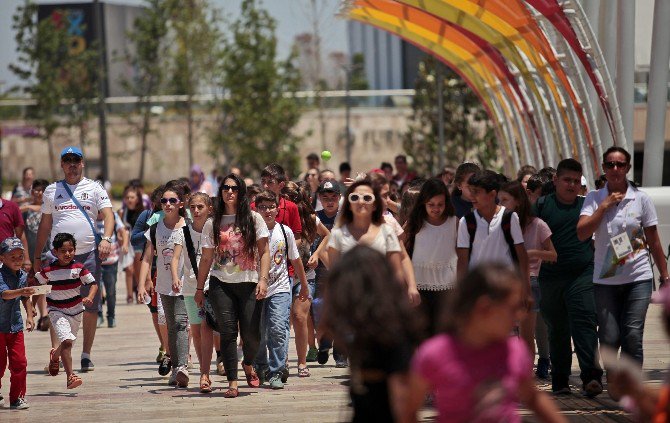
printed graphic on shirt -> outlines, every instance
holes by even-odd
[[[256,266],[255,256],[249,257],[245,251],[244,240],[240,229],[233,224],[230,224],[223,227],[219,233],[219,243],[216,260],[214,267],[215,270],[225,269],[226,272],[231,273],[251,270],[255,270]]]
[[[625,230],[627,231],[633,251],[620,259],[618,259],[611,244],[608,246],[604,261],[601,270],[600,279],[607,279],[621,274],[623,266],[627,263],[634,260],[639,253],[646,253],[647,248],[643,227],[639,227]]]
[[[277,249],[274,254],[273,256],[273,260],[275,264],[275,265],[279,265],[284,261],[285,257],[286,246],[284,241],[280,241],[277,245]]]

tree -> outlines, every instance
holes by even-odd
[[[223,53],[219,64],[221,77],[219,84],[226,95],[219,103],[220,111],[218,130],[213,133],[212,141],[226,156],[227,161],[243,168],[248,173],[254,172],[271,162],[279,162],[290,173],[296,172],[299,166],[297,152],[300,137],[292,134],[292,130],[299,120],[300,114],[299,104],[293,96],[284,96],[298,90],[301,76],[294,65],[295,51],[284,61],[276,61],[277,40],[275,34],[276,23],[266,10],[259,8],[254,0],[243,0],[241,7],[241,14],[238,20],[231,24],[232,36],[224,41]]]
[[[369,84],[365,72],[365,59],[363,53],[355,53],[351,59],[350,90],[365,90],[369,89]]]
[[[436,61],[432,56],[427,56],[420,64],[415,86],[416,92],[412,102],[413,111],[408,130],[404,135],[403,147],[407,155],[413,157],[415,170],[423,174],[438,174],[439,137],[438,132],[437,65],[444,76],[443,95],[445,139],[446,149],[446,163],[455,166],[468,159],[475,159],[485,167],[492,167],[497,159],[497,146],[485,111],[478,98],[457,74]]]
[[[60,106],[65,94],[65,81],[63,77],[71,59],[69,53],[70,40],[66,30],[58,27],[52,19],[44,19],[37,22],[37,5],[28,0],[23,6],[19,6],[13,17],[12,29],[17,33],[15,37],[17,45],[18,61],[9,65],[10,70],[22,80],[26,85],[15,88],[30,95],[32,99],[36,101],[36,105],[28,110],[28,117],[34,119],[41,130],[43,138],[47,142],[50,164],[51,177],[54,181],[57,177],[56,168],[56,157],[52,140],[54,132],[61,124],[58,114]]]
[[[218,28],[220,21],[217,11],[213,10],[206,0],[167,0],[168,12],[171,17],[170,24],[170,36],[174,42],[170,43],[175,47],[171,50],[169,73],[169,89],[174,94],[186,96],[186,101],[177,106],[185,112],[187,120],[187,140],[189,169],[194,163],[193,153],[194,123],[194,97],[202,87],[204,83],[212,83],[212,71],[216,65],[217,52],[221,38]]]
[[[168,32],[168,20],[169,16],[166,0],[146,0],[146,7],[143,13],[135,19],[132,30],[126,35],[134,48],[124,51],[124,58],[134,72],[133,77],[122,77],[121,82],[122,86],[133,95],[139,97],[135,105],[135,110],[140,116],[140,123],[135,122],[131,117],[130,122],[135,126],[141,137],[139,177],[141,181],[145,175],[145,164],[148,145],[148,136],[152,132],[151,123],[152,114],[150,97],[159,94],[165,80],[165,65],[164,60],[167,56],[166,36]]]

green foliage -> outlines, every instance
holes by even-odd
[[[231,24],[231,38],[224,41],[224,47],[217,71],[221,75],[218,84],[227,95],[220,102],[219,130],[211,135],[213,144],[224,153],[229,164],[243,168],[246,174],[256,172],[270,162],[280,163],[292,175],[299,168],[298,145],[302,138],[292,135],[292,130],[299,120],[300,114],[299,103],[295,98],[285,97],[283,93],[293,93],[299,89],[300,81],[299,71],[294,65],[296,54],[295,49],[285,61],[277,61],[276,56],[277,40],[275,35],[276,23],[266,10],[259,7],[254,0],[243,0],[240,18]]]
[[[357,53],[352,56],[351,63],[350,86],[350,90],[365,90],[369,89],[369,84],[366,77],[365,70],[365,59],[363,53]]]
[[[412,103],[413,112],[408,131],[404,135],[403,146],[407,155],[413,157],[415,170],[422,174],[438,174],[439,136],[438,127],[437,66],[441,67],[441,71],[444,78],[443,91],[444,120],[446,152],[445,164],[455,167],[463,161],[475,159],[488,169],[497,161],[497,146],[485,111],[478,98],[457,74],[436,61],[432,56],[427,56],[420,64],[415,87],[416,93]]]
[[[128,32],[127,36],[134,49],[124,51],[124,59],[135,73],[131,78],[123,77],[121,81],[122,86],[131,94],[138,97],[138,101],[135,105],[135,111],[140,117],[139,122],[130,117],[128,122],[134,125],[141,138],[140,155],[139,178],[144,180],[145,170],[145,160],[148,147],[148,137],[151,132],[151,103],[149,97],[159,94],[165,79],[165,65],[164,60],[167,56],[168,50],[166,40],[169,14],[166,0],[146,0],[144,12],[135,19],[132,30]]]

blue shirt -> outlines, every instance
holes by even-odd
[[[20,309],[21,296],[10,300],[2,299],[1,297],[3,292],[9,290],[16,290],[27,286],[27,278],[28,274],[23,270],[19,270],[18,274],[3,266],[0,270],[0,333],[17,333],[24,329],[22,317]]]

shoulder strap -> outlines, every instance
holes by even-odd
[[[501,226],[504,236],[510,251],[510,254],[514,263],[518,263],[518,257],[516,251],[514,241],[511,232],[511,220],[513,212],[508,210],[505,210],[502,217]]]
[[[287,271],[288,272],[289,270],[288,243],[286,232],[282,224],[278,222],[277,223],[280,227],[281,231],[282,231],[285,242],[285,255]]]
[[[474,212],[470,212],[465,215],[465,220],[469,236],[469,252],[472,252],[473,243],[476,232],[477,226],[476,218]]]
[[[190,232],[189,225],[185,225],[182,227],[184,235],[185,245],[190,262],[196,278],[198,277],[198,266],[196,258],[196,253],[192,238]]]
[[[61,184],[66,191],[72,201],[85,217],[90,227],[95,239],[96,243],[96,248],[101,240],[100,234],[96,231],[92,221],[90,217],[83,207],[75,197],[72,192],[65,180],[60,180]]]

